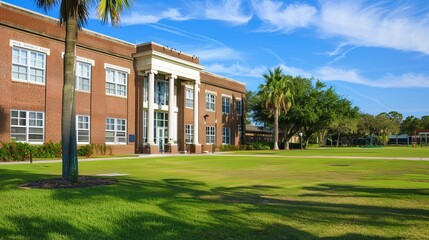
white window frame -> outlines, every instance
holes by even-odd
[[[223,127],[222,130],[222,144],[226,145],[231,144],[231,132],[230,128]]]
[[[193,143],[194,131],[193,127],[195,127],[191,124],[186,124],[185,127],[185,143],[187,144],[191,144]]]
[[[206,144],[215,144],[216,136],[215,127],[213,126],[206,126]]]
[[[206,110],[209,111],[215,112],[216,106],[216,95],[212,93],[208,92],[206,94]]]
[[[191,108],[192,110],[194,103],[194,90],[191,88],[186,87],[185,89],[186,101],[186,108]]]
[[[231,98],[229,97],[222,96],[222,113],[225,114],[230,114],[231,110]]]
[[[106,118],[105,129],[105,140],[107,137],[107,133],[109,132],[113,133],[114,142],[104,140],[106,144],[115,144],[126,145],[127,143],[127,119],[115,118]],[[108,126],[113,126],[113,129],[108,129]],[[123,126],[124,130],[120,129]],[[120,141],[120,139],[122,139],[125,141]],[[110,121],[112,123],[107,123]],[[113,119],[113,124],[112,122]]]
[[[92,66],[90,63],[79,61],[77,61],[76,64],[76,88],[74,88],[78,91],[85,92],[91,92],[91,86]],[[83,80],[88,80],[88,87],[87,91],[86,89],[79,88],[83,85]],[[88,67],[88,71],[86,77],[83,73],[83,66],[84,66]]]
[[[243,114],[243,101],[240,99],[236,99],[236,108],[237,114],[238,116],[242,116]]]
[[[106,95],[112,96],[116,96],[124,98],[127,98],[128,88],[128,75],[130,74],[124,71],[112,68],[106,68]],[[113,89],[113,93],[108,92],[108,89]],[[121,82],[118,81],[123,80],[125,81],[125,83]],[[124,94],[120,94],[119,92],[124,92]],[[112,87],[108,87],[109,85],[114,86]],[[113,74],[110,75],[109,72]]]
[[[77,143],[80,144],[89,144],[90,142],[90,134],[90,116],[88,115],[76,115],[76,135]],[[79,138],[79,131],[87,131],[88,133],[88,141],[80,141]],[[83,127],[86,123],[87,124],[88,128],[82,127],[79,126],[82,124]],[[85,118],[88,120],[87,122],[83,121],[80,120]]]
[[[13,109],[14,110],[11,110],[10,120],[11,118],[10,127],[11,127],[10,132],[10,138],[12,139],[16,139],[11,135],[20,135],[24,136],[25,134],[25,141],[18,141],[17,139],[17,142],[23,142],[35,144],[40,144],[44,143],[45,135],[44,127],[45,125],[45,117],[44,112],[32,111],[21,110]],[[42,137],[41,141],[30,141],[30,135],[32,135],[33,134],[38,135],[42,135]],[[25,129],[25,133],[18,134],[14,134],[12,130],[14,128],[20,128]],[[40,120],[42,122],[42,126],[37,126],[37,124],[35,125],[30,126],[30,122],[32,122],[32,121],[36,123]],[[36,129],[42,129],[41,133],[30,133],[30,130],[34,130]],[[35,114],[35,118],[30,118],[30,114]],[[13,116],[13,112],[17,112],[17,117]],[[25,124],[20,124],[21,120],[25,120]],[[21,117],[21,113],[25,113],[25,117]],[[17,120],[17,124],[13,124],[13,120]]]
[[[12,80],[15,81],[30,83],[32,84],[45,85],[46,81],[46,53],[32,50],[30,49],[14,46],[12,48],[12,71],[11,69],[12,76]],[[14,77],[14,67],[26,69],[26,74],[18,72],[18,78]],[[41,82],[33,81],[31,80],[31,76],[42,78]],[[15,57],[14,51],[19,51],[18,57],[18,61],[14,61]],[[32,70],[37,71],[42,71],[42,75],[32,74]],[[39,57],[42,57],[41,61],[42,66],[37,66],[37,62],[40,62]],[[25,76],[25,79],[21,79],[20,76],[21,75]],[[32,63],[34,60],[35,64],[33,66]],[[25,51],[25,57],[22,56]],[[37,55],[36,56],[35,60],[33,55]],[[22,61],[25,59],[25,62]]]

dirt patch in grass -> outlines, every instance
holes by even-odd
[[[118,180],[112,179],[98,178],[94,177],[84,176],[79,177],[77,182],[66,181],[60,178],[39,180],[27,183],[20,186],[20,187],[25,188],[30,188],[51,189],[56,189],[75,188],[79,188],[99,186],[109,185],[116,184]]]

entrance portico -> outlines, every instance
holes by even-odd
[[[180,150],[186,150],[186,146],[179,146],[177,144],[184,145],[184,134],[183,126],[179,126],[179,122],[184,119],[184,111],[179,112],[179,108],[184,108],[184,85],[193,85],[193,142],[192,152],[201,153],[201,146],[199,142],[198,121],[198,101],[200,78],[200,72],[204,69],[199,63],[198,58],[176,51],[154,43],[139,44],[137,48],[137,53],[133,55],[135,62],[135,68],[139,76],[139,89],[138,94],[142,94],[138,103],[139,108],[138,116],[142,119],[139,122],[137,142],[142,152],[149,153],[158,153],[167,152],[176,153]]]

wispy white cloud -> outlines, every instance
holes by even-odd
[[[425,88],[429,88],[429,75],[414,73],[406,73],[399,75],[387,74],[379,78],[373,79],[369,79],[361,75],[358,70],[354,69],[346,70],[338,68],[328,67],[322,67],[315,70],[314,76],[319,79],[325,81],[340,81],[363,85],[374,87],[383,88],[411,88],[415,87],[417,88],[421,87]]]
[[[182,15],[179,10],[180,9],[175,8],[171,8],[154,14],[148,14],[148,12],[142,13],[138,11],[131,12],[129,15],[125,15],[125,16],[121,18],[121,23],[124,25],[130,25],[145,24],[156,23],[164,19],[166,19],[176,21],[184,21],[190,19],[190,17]]]
[[[238,25],[245,24],[252,18],[252,13],[246,13],[243,4],[241,0],[223,0],[219,1],[206,1],[205,4],[194,4],[202,13],[202,17],[206,19],[210,19],[223,21],[228,22],[234,25]]]
[[[153,23],[157,23],[163,20],[178,21],[183,21],[199,19],[224,21],[233,25],[237,25],[246,24],[252,17],[252,12],[244,7],[244,5],[241,0],[223,0],[221,1],[207,0],[204,2],[192,2],[184,6],[184,8],[167,8],[167,10],[158,10],[161,9],[166,9],[161,7],[150,7],[151,11],[143,10],[140,10],[149,8],[149,5],[137,5],[136,9],[130,13],[125,15],[121,19],[121,23],[125,25],[148,24]]]
[[[194,50],[194,51],[190,50],[190,53],[191,52],[205,61],[222,60],[242,60],[244,56],[243,55],[243,54],[233,49],[226,47],[212,47],[211,46],[201,49]]]
[[[313,22],[323,37],[339,37],[348,45],[356,45],[370,47],[379,47],[390,48],[405,51],[415,51],[429,54],[429,17],[417,17],[410,14],[412,8],[406,5],[402,5],[398,7],[386,6],[381,4],[371,5],[364,1],[322,1],[318,20]]]
[[[289,32],[294,30],[298,28],[303,28],[308,27],[313,20],[318,10],[314,7],[306,4],[299,4],[297,3],[284,6],[283,2],[267,0],[252,0],[252,5],[256,15],[266,24],[260,31],[278,31]]]
[[[228,66],[221,64],[216,63],[216,64],[207,65],[206,70],[217,73],[231,76],[252,77],[261,77],[264,72],[267,68],[264,66],[259,66],[253,67],[242,65],[238,63],[233,64]]]

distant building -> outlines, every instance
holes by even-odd
[[[77,48],[76,77],[76,121],[78,144],[105,144],[111,146],[113,153],[149,153],[189,151],[197,153],[212,149],[212,145],[230,144],[239,145],[244,135],[245,97],[245,84],[237,81],[204,71],[204,66],[200,64],[199,58],[152,42],[136,45],[87,30],[79,31]],[[2,52],[0,59],[0,141],[14,140],[34,144],[39,144],[50,141],[61,142],[61,119],[63,76],[63,60],[65,29],[55,19],[8,4],[0,2],[0,48]]]

